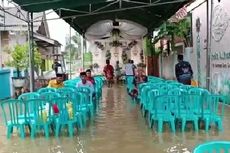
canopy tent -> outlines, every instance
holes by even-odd
[[[140,39],[147,34],[147,28],[143,27],[143,26],[133,22],[125,20],[116,20],[116,22],[114,22],[119,24],[115,26],[113,20],[102,20],[104,21],[100,21],[94,24],[88,28],[85,34],[86,39],[90,40],[107,39],[111,39],[113,36],[113,30],[116,29],[118,30],[119,34],[119,38],[122,39],[131,40]]]
[[[108,20],[116,21],[117,20],[129,21],[133,23],[137,27],[142,27],[139,33],[141,36],[146,33],[152,34],[152,31],[159,26],[168,19],[178,10],[185,4],[192,0],[35,0],[11,0],[16,3],[23,9],[31,13],[30,19],[28,13],[28,25],[32,26],[29,30],[30,38],[33,39],[33,23],[40,20],[33,19],[33,12],[40,12],[52,9],[72,27],[81,34],[82,34],[84,37],[87,31],[90,35],[91,26],[99,22],[99,21]],[[33,44],[31,39],[30,42],[31,46],[30,51],[30,58],[31,60],[30,67],[33,71],[33,62],[34,56],[32,51],[33,49]],[[33,92],[34,84],[34,75],[32,72],[30,79],[31,85],[30,87]],[[123,36],[127,37],[129,33],[123,31]]]
[[[54,9],[60,17],[64,19],[67,22],[76,30],[81,34],[85,34],[88,28],[92,25],[100,21],[105,20],[112,20],[119,19],[131,21],[141,25],[147,28],[149,33],[150,33],[157,27],[170,17],[180,8],[186,3],[191,0],[76,0],[35,0],[12,0],[18,4],[24,9],[30,12],[39,12],[44,11],[50,9]]]

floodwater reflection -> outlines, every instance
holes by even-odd
[[[5,129],[2,122],[0,122],[0,153],[119,153],[162,153],[190,153],[194,146],[207,140],[230,140],[230,109],[227,108],[224,120],[224,131],[220,133],[213,129],[208,133],[201,130],[197,133],[192,130],[192,127],[188,126],[188,130],[184,133],[177,131],[175,135],[171,133],[167,124],[165,130],[161,135],[157,133],[153,130],[149,129],[144,118],[142,116],[140,112],[139,106],[130,100],[126,93],[126,89],[122,86],[114,86],[113,88],[109,89],[105,87],[103,91],[103,98],[96,115],[95,119],[91,121],[86,129],[78,132],[79,134],[72,139],[67,136],[62,136],[58,139],[52,137],[48,140],[43,137],[45,136],[38,136],[35,140],[31,140],[28,136],[25,140],[21,140],[19,137],[14,135],[10,140],[6,140]]]

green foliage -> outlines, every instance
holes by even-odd
[[[143,46],[144,54],[147,56],[151,56],[155,55],[156,56],[160,54],[160,50],[159,49],[155,49],[154,45],[156,45],[152,42],[152,38],[150,37],[145,37],[143,41],[145,42],[143,42]]]
[[[154,44],[158,42],[161,39],[166,36],[170,38],[171,40],[172,49],[174,46],[174,39],[175,37],[179,37],[179,38],[183,39],[183,40],[185,47],[190,47],[192,44],[191,40],[189,36],[191,32],[191,24],[187,18],[186,18],[176,23],[166,21],[164,24],[159,27],[159,31],[158,35],[154,37]]]
[[[28,65],[29,61],[29,45],[27,44],[21,45],[17,44],[14,48],[10,53],[11,53],[12,60],[6,63],[7,66],[14,67],[18,69],[19,70],[23,70],[27,68],[28,68],[29,64]],[[40,52],[39,52],[37,47],[35,45],[34,50],[34,64],[36,68],[40,67],[41,63],[42,65],[42,60]]]
[[[76,32],[76,34],[75,35],[71,37],[71,44],[69,39],[69,43],[68,41],[67,44],[65,48],[66,53],[65,55],[67,56],[65,56],[67,59],[73,61],[71,60],[79,59],[81,54],[81,39],[80,34]]]

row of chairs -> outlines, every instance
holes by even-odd
[[[76,88],[75,86],[70,87],[66,86],[63,88],[58,89],[48,88],[43,88],[33,93],[29,93],[23,94],[17,99],[12,99],[1,102],[1,106],[3,113],[4,120],[7,128],[7,138],[10,138],[14,128],[19,129],[20,134],[23,139],[25,136],[25,127],[29,127],[31,138],[34,138],[36,133],[43,129],[45,133],[46,138],[49,138],[50,130],[52,130],[57,138],[60,134],[62,128],[66,126],[70,137],[72,137],[74,133],[74,128],[85,128],[87,120],[94,117],[94,112],[98,99],[93,99],[91,91],[89,88],[85,87]],[[101,89],[103,85],[102,78],[100,83],[98,80],[95,86],[98,90],[96,95],[100,100],[101,94]]]
[[[158,131],[161,132],[163,131],[163,122],[167,122],[171,124],[171,129],[174,133],[176,130],[176,123],[181,122],[181,130],[184,131],[187,123],[191,120],[193,122],[195,131],[199,131],[199,124],[202,120],[205,124],[205,130],[209,132],[209,127],[212,123],[216,123],[219,130],[223,130],[222,119],[224,112],[224,104],[220,105],[219,106],[219,102],[225,103],[226,100],[224,96],[211,94],[207,90],[199,88],[181,84],[172,80],[165,80],[150,76],[149,75],[147,83],[143,83],[138,86],[140,104],[143,116],[147,116],[150,128],[154,123],[158,123]],[[128,87],[132,87],[129,84]]]

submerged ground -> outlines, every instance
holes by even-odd
[[[57,139],[52,136],[48,140],[43,137],[45,136],[38,136],[35,140],[31,140],[28,136],[25,140],[21,140],[16,134],[9,140],[6,139],[6,131],[2,121],[0,123],[0,153],[119,153],[164,153],[168,152],[177,153],[190,153],[194,146],[207,140],[230,140],[230,107],[226,108],[224,122],[224,132],[218,132],[213,128],[208,134],[201,130],[197,133],[193,132],[192,128],[190,128],[184,133],[177,131],[175,135],[171,134],[166,125],[166,131],[161,134],[157,134],[154,130],[149,129],[144,118],[142,116],[138,105],[131,101],[127,95],[125,87],[121,85],[109,89],[105,87],[103,90],[103,98],[95,118],[88,126],[85,130],[79,132],[79,134],[73,138],[64,135]]]

